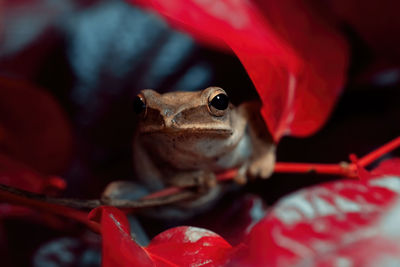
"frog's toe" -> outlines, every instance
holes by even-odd
[[[192,176],[194,177],[190,180],[191,182],[186,186],[195,186],[201,188],[206,188],[206,189],[215,187],[217,185],[217,181],[215,175],[211,173],[208,173],[206,174],[202,172],[196,173],[196,176]]]
[[[198,185],[200,185],[202,187],[208,188],[212,188],[216,186],[217,184],[217,180],[215,174],[211,173],[205,173],[199,176],[198,177]]]
[[[274,170],[275,158],[272,154],[267,154],[263,156],[256,159],[250,164],[249,168],[249,172],[252,177],[258,177],[264,179],[265,179],[269,178],[272,174]]]
[[[247,179],[245,175],[238,175],[234,177],[234,180],[237,184],[242,185],[243,185],[247,183]]]
[[[268,178],[272,173],[273,169],[268,166],[264,166],[262,162],[257,161],[250,165],[249,172],[252,177],[258,177],[264,179]]]
[[[248,179],[247,180],[247,175],[248,163],[245,164],[239,168],[237,174],[234,176],[234,180],[237,184],[242,185],[246,184]]]
[[[259,175],[262,179],[266,179],[270,177],[272,174],[274,169],[273,166],[267,166],[269,167],[265,167],[261,169]]]

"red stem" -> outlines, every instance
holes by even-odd
[[[370,164],[385,154],[390,152],[394,150],[399,147],[400,147],[400,136],[375,150],[361,158],[358,162],[360,165],[364,167]]]
[[[393,140],[361,158],[357,160],[357,164],[353,163],[326,164],[308,163],[298,163],[276,162],[274,172],[279,173],[305,173],[314,172],[320,174],[336,175],[340,175],[345,176],[351,178],[358,178],[357,169],[357,165],[361,167],[365,167],[378,159],[383,155],[394,150],[400,146],[400,137],[398,137]],[[232,179],[237,173],[237,169],[233,169],[222,172],[217,175],[219,181],[224,181]]]
[[[350,178],[358,178],[357,171],[357,165],[354,163],[330,164],[299,163],[283,163],[278,162],[275,166],[275,172],[282,173],[305,173],[313,171],[320,174],[342,175],[346,176]],[[378,159],[385,154],[394,150],[400,146],[400,137],[398,137],[384,145],[361,158],[357,162],[358,166],[363,167],[367,166]]]
[[[275,166],[274,172],[279,173],[304,173],[315,172],[319,174],[340,175],[344,175],[352,178],[356,178],[356,174],[355,171],[356,169],[354,164],[327,164],[305,163],[293,163],[277,162]]]
[[[351,178],[357,178],[356,165],[352,163],[332,164],[301,163],[277,162],[275,165],[274,173],[307,173],[314,172],[319,174],[336,175],[342,175]],[[219,173],[217,176],[218,181],[227,181],[232,179],[237,173],[237,169],[232,169]]]

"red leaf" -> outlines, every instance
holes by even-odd
[[[89,219],[96,221],[101,223],[101,234],[103,239],[102,244],[102,266],[106,267],[129,266],[154,266],[154,265],[144,249],[138,245],[132,240],[129,229],[129,223],[125,215],[118,209],[111,207],[101,207],[93,210],[89,215]]]
[[[276,141],[283,135],[288,134],[299,136],[305,136],[311,134],[320,128],[330,113],[343,85],[347,63],[347,46],[339,35],[326,25],[322,21],[304,1],[260,1],[259,8],[250,1],[244,0],[204,1],[184,0],[161,1],[151,0],[130,0],[153,9],[168,18],[173,24],[190,32],[199,39],[215,46],[221,47],[228,46],[239,58],[247,71],[255,86],[263,103],[262,114]]]
[[[70,128],[65,115],[56,102],[43,89],[39,89],[27,83],[18,80],[8,79],[0,76],[0,152],[20,161],[28,165],[34,169],[46,174],[52,174],[59,173],[65,169],[71,156],[72,150],[72,137]]]
[[[391,239],[386,225],[395,224],[396,218],[400,217],[400,201],[396,205],[394,211],[389,212],[395,199],[399,199],[400,187],[400,176],[382,176],[365,182],[346,180],[324,184],[305,189],[282,199],[261,222],[254,227],[244,242],[245,246],[238,250],[231,262],[243,266],[292,266],[306,262],[310,264],[315,261],[321,264],[312,266],[327,266],[324,257],[332,259],[341,255],[346,255],[346,259],[354,260],[354,266],[362,266],[370,259],[381,259],[382,255],[389,252],[394,255],[400,251],[400,244]],[[399,160],[392,160],[390,164],[397,165]],[[364,251],[363,257],[356,251]],[[374,239],[379,240],[372,246]],[[400,231],[392,232],[400,235]]]
[[[374,169],[370,172],[370,178],[372,178],[382,176],[388,176],[393,175],[400,176],[400,158],[395,158],[391,159],[388,159],[383,161]]]
[[[147,251],[151,253],[153,259],[157,266],[221,266],[226,260],[227,255],[231,252],[231,245],[228,243],[221,237],[213,232],[201,228],[185,226],[180,227],[176,227],[163,232],[154,238],[148,246]]]
[[[110,207],[101,207],[92,211],[89,215],[90,219],[101,222],[101,232],[103,240],[102,259],[102,265],[106,267],[117,266],[220,266],[225,260],[232,247],[222,238],[213,232],[200,228],[186,226],[173,228],[161,233],[153,239],[147,248],[141,247],[132,240],[129,229],[129,224],[124,214],[116,208]]]

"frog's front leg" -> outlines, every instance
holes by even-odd
[[[240,106],[240,110],[247,120],[248,124],[248,133],[250,137],[252,145],[252,154],[249,160],[245,165],[247,176],[254,177],[258,177],[264,179],[269,178],[272,174],[274,170],[276,155],[275,156],[276,147],[271,135],[268,130],[264,121],[261,116],[260,112],[261,104],[253,102],[251,103],[245,103]]]
[[[207,190],[216,186],[217,184],[217,180],[215,174],[212,172],[203,170],[199,170],[197,171],[185,172],[181,172],[174,175],[169,179],[168,184],[173,185],[171,186],[186,187],[195,187],[199,189],[199,191],[202,191]]]
[[[252,159],[248,169],[250,176],[255,177],[259,177],[263,179],[269,178],[272,174],[274,170],[275,162],[275,149],[271,149],[266,151],[262,151]]]

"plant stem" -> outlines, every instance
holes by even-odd
[[[390,152],[394,150],[399,147],[400,147],[400,136],[382,146],[368,154],[363,157],[358,161],[360,165],[364,167],[367,166],[385,154]]]
[[[398,137],[361,158],[357,160],[357,164],[344,162],[336,164],[301,163],[279,162],[278,161],[275,165],[274,173],[305,173],[314,172],[318,174],[337,175],[344,176],[350,178],[358,178],[357,169],[357,165],[361,167],[365,167],[378,159],[383,155],[392,151],[399,147],[400,147],[400,137]],[[237,169],[232,169],[219,173],[217,176],[218,180],[221,181],[231,180],[237,173]]]
[[[4,190],[0,190],[0,199],[5,201],[11,204],[19,205],[35,209],[36,210],[49,213],[68,218],[75,220],[84,224],[94,231],[99,233],[100,228],[99,224],[91,221],[87,217],[88,213],[79,210],[61,205],[45,202],[41,200],[34,199],[21,195],[10,192]]]
[[[314,172],[319,174],[338,175],[343,175],[352,178],[356,178],[355,165],[351,163],[328,164],[306,163],[291,163],[277,162],[275,166],[274,172],[279,173],[307,173]]]

